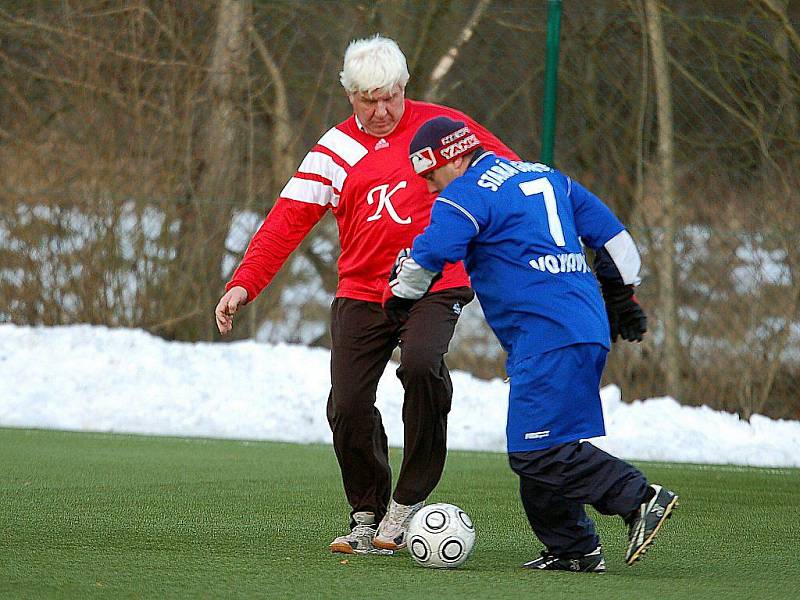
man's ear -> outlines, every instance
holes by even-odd
[[[468,167],[470,163],[467,157],[472,155],[459,155],[452,161],[456,171],[459,176],[464,174]]]

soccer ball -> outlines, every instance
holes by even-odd
[[[409,525],[407,546],[414,560],[423,567],[444,568],[457,568],[466,561],[473,549],[475,538],[475,530],[471,519],[468,514],[454,504],[438,503],[425,506],[414,515]]]

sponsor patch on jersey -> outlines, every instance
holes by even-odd
[[[529,265],[536,270],[549,272],[553,274],[577,272],[580,273],[589,273],[590,269],[587,263],[585,255],[581,253],[564,253],[556,255],[544,255],[529,261]]]

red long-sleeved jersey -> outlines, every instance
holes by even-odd
[[[306,156],[251,241],[243,259],[226,288],[245,287],[250,302],[267,286],[292,252],[329,208],[338,223],[341,251],[338,263],[339,282],[336,296],[380,303],[395,257],[400,249],[411,246],[414,238],[429,224],[431,208],[436,196],[428,192],[425,180],[414,172],[408,156],[409,144],[417,130],[427,120],[439,116],[465,121],[486,149],[508,158],[518,159],[517,155],[487,130],[459,111],[445,107],[406,99],[404,113],[395,130],[385,137],[376,137],[361,130],[354,115],[326,132]],[[441,279],[433,286],[432,291],[470,285],[462,263],[446,265]]]

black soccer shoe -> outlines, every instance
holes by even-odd
[[[596,549],[590,553],[584,555],[577,558],[568,558],[562,557],[552,554],[547,551],[542,551],[540,557],[522,565],[523,568],[535,570],[554,570],[578,572],[585,572],[602,573],[606,572],[606,566],[602,550],[602,546],[598,545]]]
[[[650,485],[653,494],[625,519],[629,526],[629,542],[624,560],[628,565],[632,565],[644,555],[648,548],[652,544],[657,533],[666,520],[671,517],[672,512],[677,505],[678,497],[675,493],[666,489],[659,485]]]

